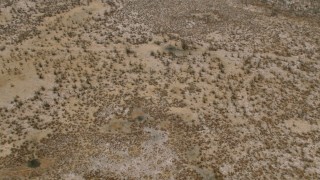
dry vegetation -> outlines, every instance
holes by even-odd
[[[46,0],[0,0],[0,179],[213,179],[320,179],[320,47],[320,3],[314,0],[299,1],[229,0],[200,0],[196,1],[186,0],[74,0],[70,1],[58,0],[54,3]]]

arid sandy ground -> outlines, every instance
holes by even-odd
[[[58,0],[0,0],[0,179],[184,179],[320,179],[320,2],[313,0],[297,1],[229,0]]]

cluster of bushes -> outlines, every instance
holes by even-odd
[[[313,14],[317,14],[320,15],[320,1],[318,0],[305,0],[301,1],[283,0],[242,0],[240,1],[246,5],[264,5],[269,7],[273,9],[272,13],[273,12],[278,11],[285,11],[293,13],[297,15]]]

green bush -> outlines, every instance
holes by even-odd
[[[38,159],[33,159],[29,161],[28,160],[27,166],[31,168],[35,168],[39,167],[41,163],[40,162]]]

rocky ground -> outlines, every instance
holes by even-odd
[[[0,179],[197,179],[320,179],[320,3],[313,0],[300,1],[228,0],[162,0],[59,0],[55,1],[41,0],[2,0],[0,7]]]

